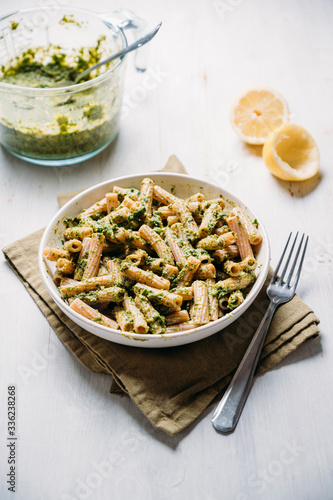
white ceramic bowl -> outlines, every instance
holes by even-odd
[[[269,269],[270,257],[270,251],[268,237],[259,217],[246,205],[233,194],[215,185],[203,180],[186,175],[171,173],[148,173],[120,177],[94,186],[78,195],[61,208],[48,225],[41,240],[38,257],[40,273],[47,290],[60,309],[75,323],[86,330],[97,336],[116,343],[130,346],[154,348],[177,346],[194,342],[205,338],[222,330],[239,318],[255,299],[263,285]],[[244,302],[235,310],[216,321],[189,331],[157,335],[145,335],[114,330],[95,323],[85,318],[74,311],[61,299],[60,294],[52,279],[54,268],[54,262],[45,262],[43,258],[43,250],[47,247],[62,247],[61,241],[65,226],[63,220],[67,217],[74,217],[82,211],[104,197],[105,193],[111,191],[114,185],[128,188],[129,187],[140,188],[141,181],[145,176],[153,179],[155,183],[174,193],[181,198],[186,198],[197,192],[202,192],[208,198],[215,198],[223,195],[226,202],[226,207],[230,206],[229,200],[242,207],[252,220],[256,218],[259,223],[259,230],[263,238],[257,257],[257,279]]]

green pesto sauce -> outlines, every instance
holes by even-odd
[[[80,73],[98,63],[101,59],[109,55],[105,46],[105,36],[101,36],[97,42],[96,47],[83,47],[76,50],[66,51],[59,46],[49,44],[48,47],[41,47],[31,48],[25,51],[5,65],[1,66],[1,76],[0,81],[14,85],[18,85],[33,88],[53,88],[62,87],[73,84],[74,80]],[[92,79],[100,74],[100,70],[96,70],[88,75],[81,81],[86,81]],[[113,65],[112,62],[106,65],[107,69]]]
[[[32,125],[19,120],[14,123],[9,116],[0,118],[0,128],[1,142],[7,147],[15,152],[28,157],[47,159],[58,159],[71,158],[84,155],[97,150],[107,144],[115,134],[116,128],[114,114],[111,119],[107,114],[102,103],[94,103],[94,88],[86,91],[76,93],[64,98],[63,102],[59,103],[59,99],[52,102],[52,98],[47,98],[45,105],[45,114],[49,112],[51,116],[49,123],[37,123]],[[84,47],[66,54],[59,46],[50,45],[46,48],[39,47],[27,50],[6,65],[1,67],[0,82],[32,88],[57,88],[71,85],[79,73],[99,62],[103,58],[107,57],[110,53],[105,41],[105,37],[100,37],[95,47]],[[100,68],[88,75],[84,80],[91,80],[100,74]],[[81,117],[77,114],[74,122],[72,118],[74,110],[81,109]],[[106,66],[108,70],[113,63]],[[32,106],[31,113],[35,112]]]

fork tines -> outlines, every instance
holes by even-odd
[[[292,244],[291,248],[284,267],[282,272],[276,284],[282,286],[289,265],[291,264],[291,267],[285,283],[290,288],[296,289],[300,275],[308,242],[309,236],[303,233],[295,255],[292,262],[291,261],[298,236],[299,233],[297,232]],[[272,278],[271,283],[275,283],[281,265],[284,258],[292,236],[292,231],[289,236],[285,247]],[[295,276],[295,279],[292,285],[290,284],[298,261],[299,259],[298,266]]]

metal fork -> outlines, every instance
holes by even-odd
[[[290,234],[273,276],[267,288],[267,294],[270,300],[269,306],[235,374],[226,392],[215,410],[212,421],[213,425],[216,430],[223,432],[230,432],[235,429],[250,390],[252,381],[272,318],[278,306],[291,300],[294,296],[299,279],[306,250],[309,237],[303,234],[294,258],[292,262],[291,261],[298,234],[297,232],[286,262],[280,277],[277,276],[293,233]],[[291,267],[286,282],[283,281],[288,269],[290,263]],[[301,259],[296,264],[301,253]]]

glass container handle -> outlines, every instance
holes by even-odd
[[[135,31],[135,40],[143,36],[147,24],[145,20],[137,16],[133,11],[126,9],[121,8],[111,12],[102,15],[103,20],[109,21],[113,26],[122,30],[131,30]],[[135,66],[137,70],[143,72],[147,69],[148,62],[148,58],[149,44],[145,45],[135,52]]]

